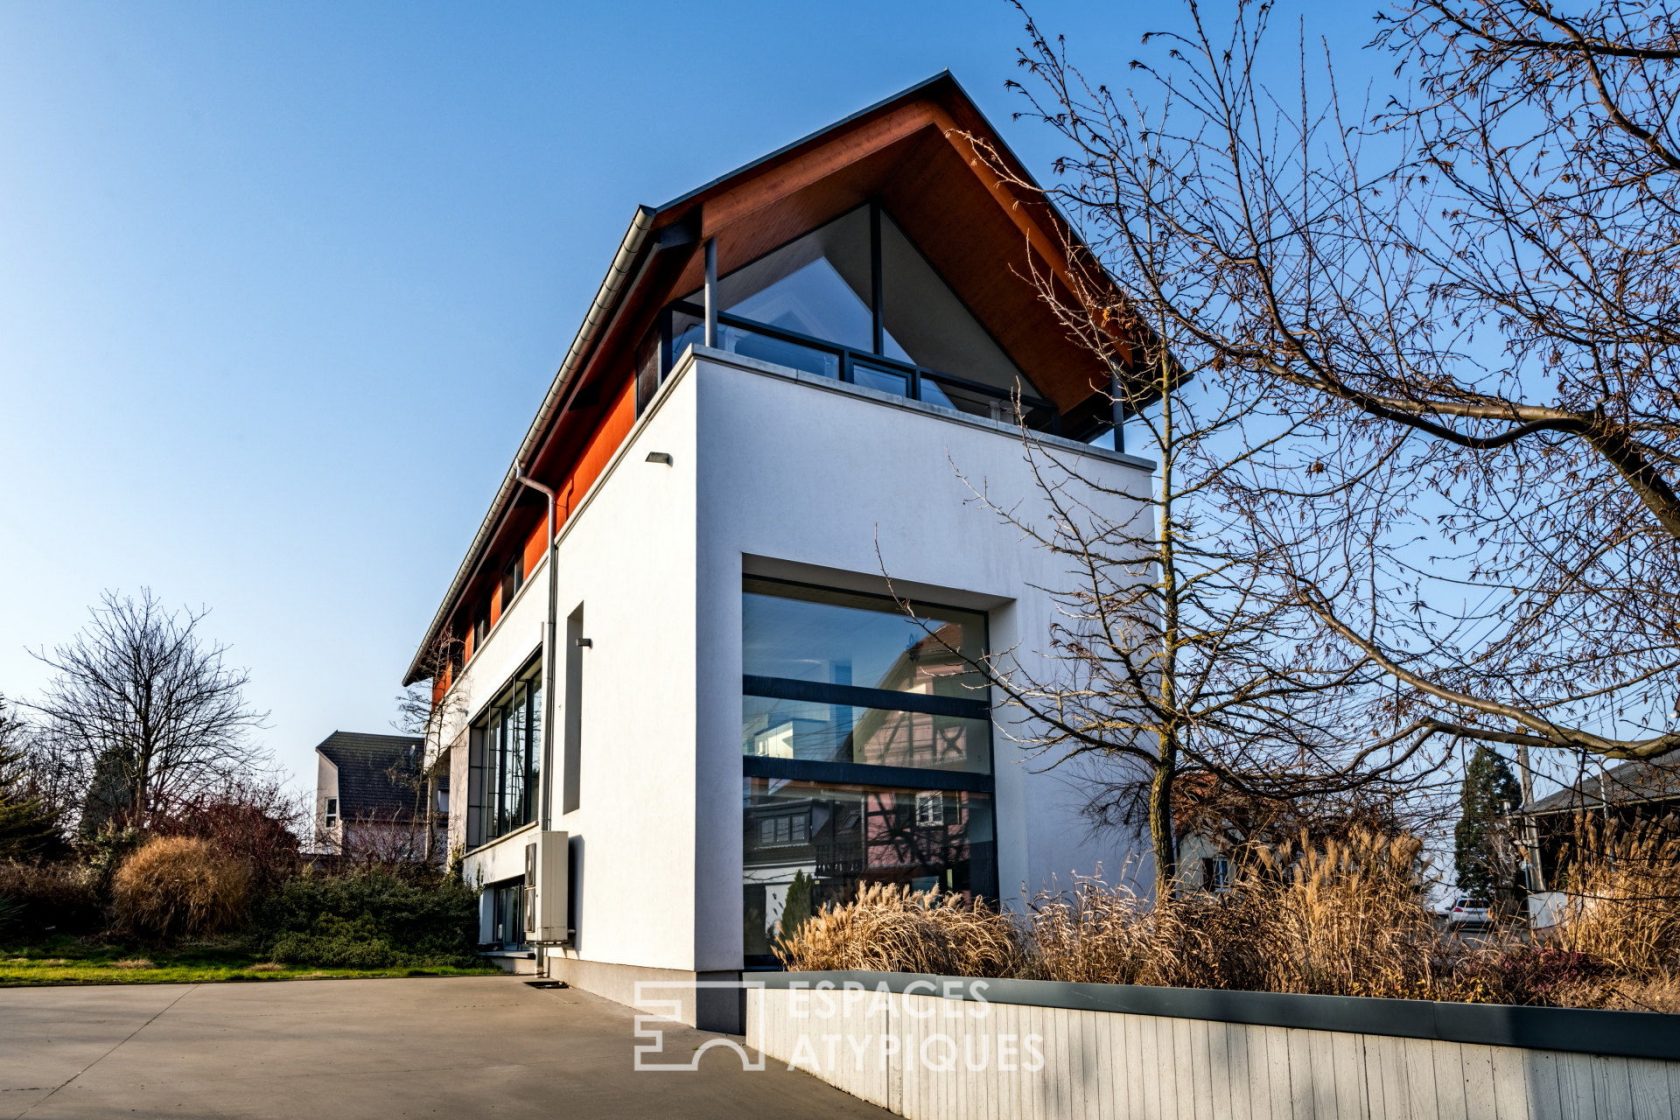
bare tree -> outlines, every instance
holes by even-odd
[[[1680,141],[1673,111],[1680,88],[1680,16],[1671,4],[1599,2],[1566,16],[1543,0],[1418,0],[1389,13],[1371,50],[1400,64],[1381,111],[1343,100],[1333,67],[1308,65],[1305,41],[1274,89],[1263,80],[1280,53],[1267,39],[1270,4],[1241,4],[1227,32],[1213,31],[1192,2],[1178,30],[1147,36],[1130,91],[1087,80],[1068,59],[1067,46],[1028,23],[1026,111],[1060,135],[1065,151],[1046,194],[1073,216],[1124,298],[1064,291],[1088,322],[1129,315],[1170,334],[1176,357],[1208,378],[1263,394],[1270,410],[1317,429],[1320,439],[1264,447],[1246,461],[1244,515],[1288,597],[1314,617],[1320,637],[1384,673],[1392,687],[1381,713],[1389,742],[1404,753],[1422,742],[1471,740],[1621,758],[1655,757],[1680,747],[1674,700],[1680,669],[1680,497]]]
[[[1088,457],[1059,451],[1022,428],[1023,447],[1042,501],[1000,505],[978,480],[969,480],[973,498],[1065,562],[1066,581],[1048,590],[1058,610],[1043,649],[1000,651],[980,663],[989,682],[1019,715],[1014,737],[1052,765],[1073,767],[1090,793],[1090,809],[1099,820],[1143,826],[1150,837],[1157,894],[1169,892],[1176,882],[1180,775],[1201,776],[1263,804],[1363,791],[1392,800],[1426,779],[1414,758],[1423,741],[1377,728],[1368,715],[1381,700],[1382,668],[1360,650],[1320,641],[1314,617],[1292,596],[1277,553],[1293,543],[1257,533],[1244,486],[1253,459],[1319,436],[1315,425],[1272,410],[1265,393],[1249,382],[1222,379],[1178,359],[1176,324],[1163,317],[1151,322],[1093,292],[1069,295],[1041,277],[1040,290],[1071,332],[1116,366],[1126,359],[1128,372],[1111,390],[1116,408],[1131,417],[1129,446],[1156,464],[1151,482],[1133,492],[1090,469]]]
[[[40,780],[42,775],[36,759],[34,728],[0,694],[0,858],[53,859],[68,848],[63,831],[64,817],[60,805],[52,799]]]
[[[418,832],[413,845],[414,854],[427,863],[435,863],[443,854],[435,850],[438,821],[437,804],[440,785],[438,770],[446,758],[447,736],[465,724],[467,714],[464,697],[448,688],[462,664],[463,644],[448,633],[442,635],[428,648],[424,662],[424,678],[408,687],[396,697],[397,713],[391,725],[400,732],[418,737],[421,741],[419,766],[392,771],[392,782],[412,787],[415,800],[412,822]]]
[[[136,599],[106,591],[84,630],[68,643],[34,655],[56,673],[41,699],[31,706],[45,722],[47,734],[73,759],[86,783],[86,812],[102,813],[119,826],[144,827],[155,816],[255,773],[267,759],[248,737],[266,718],[246,704],[243,694],[249,675],[225,664],[225,647],[205,640],[199,629],[206,612],[166,610],[147,589]]]

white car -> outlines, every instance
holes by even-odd
[[[1467,895],[1461,895],[1456,897],[1445,915],[1450,925],[1486,925],[1491,923],[1491,912],[1487,902]]]

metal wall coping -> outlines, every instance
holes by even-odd
[[[940,976],[908,973],[820,971],[748,973],[743,982],[768,989],[850,988],[1006,1004],[1235,1023],[1667,1061],[1680,1060],[1680,1014],[1444,1002],[1403,999]]]

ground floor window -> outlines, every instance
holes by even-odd
[[[745,780],[744,901],[746,957],[769,959],[776,940],[793,932],[825,903],[850,900],[863,882],[892,882],[918,890],[932,889],[997,897],[997,878],[992,798],[989,794],[957,790],[933,790],[749,778]]]
[[[986,615],[978,611],[916,602],[910,609],[894,598],[751,577],[743,584],[743,698],[741,743],[744,782],[744,953],[748,964],[773,964],[773,946],[826,903],[849,901],[865,881],[997,897],[989,692],[979,665],[986,647]]]
[[[524,925],[524,879],[520,878],[486,886],[484,892],[488,913],[487,945],[492,949],[506,951],[522,950],[527,947]]]

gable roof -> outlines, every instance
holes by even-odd
[[[409,736],[335,731],[315,747],[316,752],[336,765],[339,782],[339,814],[346,819],[373,817],[396,820],[412,817],[416,802],[415,787],[404,778],[417,778],[422,739]]]
[[[1528,816],[1650,803],[1680,801],[1680,754],[1672,754],[1653,760],[1624,761],[1599,773],[1584,774],[1579,781],[1526,807],[1524,811]]]
[[[428,652],[474,581],[523,489],[516,480],[520,471],[543,481],[598,414],[603,355],[627,360],[659,309],[703,283],[703,245],[716,237],[721,276],[872,199],[877,200],[1041,393],[1064,410],[1088,404],[1106,388],[1111,370],[1083,344],[1068,335],[1025,275],[1048,275],[1062,289],[1114,291],[1112,279],[1093,264],[1075,228],[1042,196],[1029,172],[949,71],[944,71],[656,207],[639,206],[565,356],[404,676],[405,686],[428,675]],[[1129,365],[1135,352],[1121,341],[1122,361]]]

